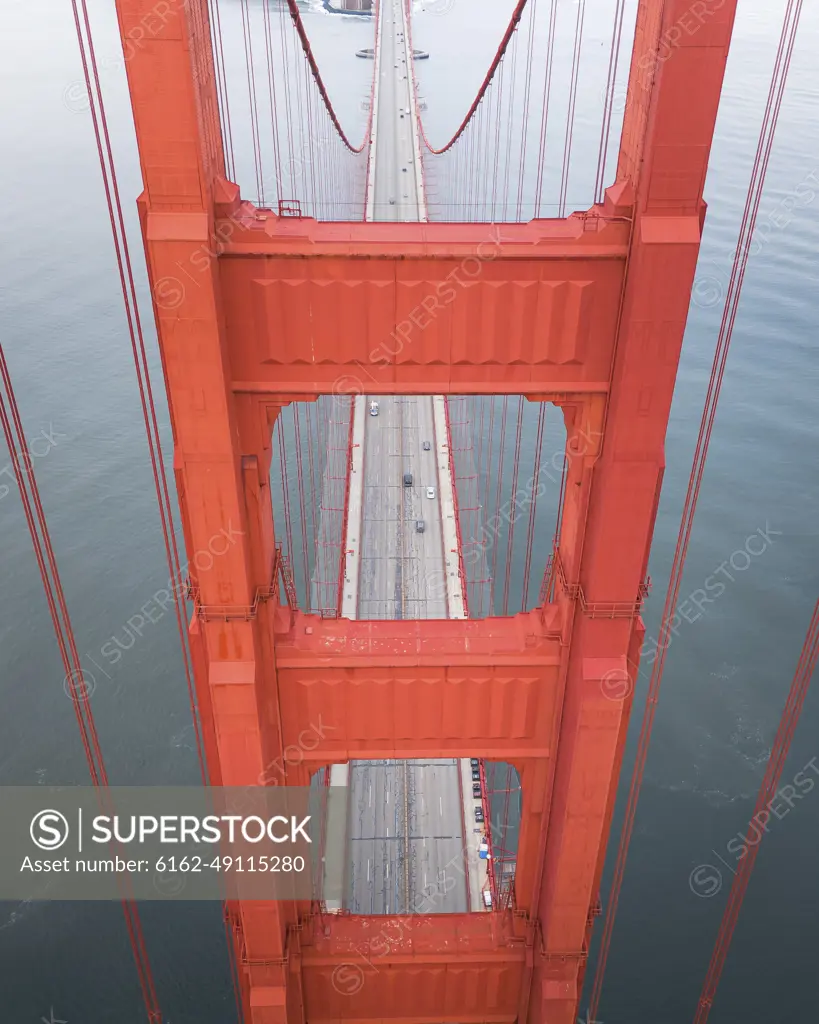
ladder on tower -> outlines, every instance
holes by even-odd
[[[298,602],[295,584],[288,556],[284,552],[280,544],[277,545],[278,551],[278,561],[281,580],[284,587],[287,602],[292,614],[296,611],[298,606]]]

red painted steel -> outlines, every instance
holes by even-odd
[[[174,464],[189,558],[228,531],[224,552],[196,573],[191,643],[213,782],[254,785],[272,764],[283,764],[288,783],[304,784],[311,771],[348,758],[415,757],[432,752],[506,760],[520,773],[523,797],[514,912],[397,918],[315,915],[307,903],[242,903],[231,913],[247,1018],[255,1024],[352,1021],[503,1022],[574,1024],[643,634],[639,611],[664,464],[663,445],[704,217],[703,187],[736,3],[641,0],[616,183],[589,213],[523,225],[326,224],[256,212],[226,180],[205,0],[158,5],[152,0],[117,0],[144,184],[139,209],[173,425]],[[554,600],[531,613],[475,621],[375,622],[324,620],[278,607],[269,479],[272,428],[282,404],[362,388],[371,393],[517,394],[562,406],[567,429],[567,466]],[[299,740],[311,726],[319,744],[308,752]]]

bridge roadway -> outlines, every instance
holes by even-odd
[[[437,456],[444,438],[436,437],[432,396],[367,396],[363,443],[363,484],[360,557],[356,617],[371,619],[445,618],[452,614],[447,597],[442,512]],[[442,757],[425,760],[352,761],[349,770],[348,870],[344,906],[353,913],[466,912],[469,903],[463,869],[464,833],[459,759]],[[400,221],[425,219],[412,111],[414,107],[404,11],[399,0],[381,0],[378,47],[375,153],[368,217],[375,220]],[[378,401],[378,415],[370,416],[370,401]],[[403,486],[404,473],[412,474],[412,486]],[[427,487],[435,487],[435,498],[427,498]],[[423,533],[415,530],[418,521],[425,523]]]

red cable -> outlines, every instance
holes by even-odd
[[[507,545],[505,575],[503,595],[503,614],[508,615],[508,602],[510,585],[516,514],[515,513],[516,499],[520,462],[521,439],[523,422],[523,414],[524,398],[520,395],[518,407],[515,452],[511,490],[510,520],[507,535]],[[525,567],[524,574],[529,571]]]
[[[312,209],[316,210],[316,177],[315,173],[316,155],[314,151],[314,128],[312,102],[312,94],[309,86],[309,82],[305,79],[305,94],[308,122],[309,178]],[[306,77],[306,66],[303,64],[303,71]]]
[[[223,81],[221,92],[224,98],[224,110],[223,133],[226,150],[230,153],[230,170],[232,181],[236,177],[231,124],[227,86],[227,80],[220,15],[219,0],[211,0],[215,14],[215,28],[214,33],[219,46],[214,46],[214,53],[218,55],[217,62],[221,70]]]
[[[0,390],[0,417],[19,489],[65,673],[92,782],[96,788],[108,788],[108,779],[101,748],[87,692],[80,694],[77,685],[84,677],[46,520],[34,474],[3,349],[0,344],[0,373],[7,396],[11,418],[6,408],[6,399]],[[122,897],[121,901],[149,1024],[161,1024],[162,1016],[146,951],[137,906],[130,900]],[[26,479],[21,470],[21,463],[25,468]]]
[[[522,131],[521,156],[516,203],[516,219],[520,221],[522,213],[524,180],[525,172],[530,100],[532,79],[534,30],[536,21],[537,0],[534,0],[530,11],[529,30],[527,42],[527,57],[524,77],[525,81],[524,98],[522,117]]]
[[[306,601],[305,607],[309,608],[310,598],[309,565],[307,538],[307,514],[305,502],[303,472],[302,460],[304,451],[301,441],[300,419],[298,403],[292,403],[294,427],[295,453],[297,469],[299,506],[301,525],[302,551]]]
[[[657,658],[653,665],[632,779],[605,921],[601,948],[589,1010],[591,1017],[597,1015],[613,928],[648,750],[649,743],[667,651],[670,626],[674,616],[697,503],[743,282],[783,95],[801,7],[803,0],[789,0],[745,206],[741,227],[707,392],[661,624]],[[791,29],[787,24],[794,8],[797,12]],[[790,30],[789,50],[785,41]]]
[[[291,93],[289,66],[289,51],[287,40],[284,11],[279,9],[279,26],[280,46],[282,57],[282,70],[283,86],[285,101],[284,106],[286,125],[286,137],[288,145],[289,163],[290,174],[289,179],[290,198],[295,198],[296,184],[296,177],[293,146],[294,146],[294,131],[292,122]]]
[[[819,602],[817,600],[774,742],[764,778],[760,787],[753,813],[749,822],[757,823],[764,812],[770,818],[770,805],[775,798],[787,755],[804,703],[819,654]],[[706,1024],[717,990],[726,958],[762,840],[761,834],[756,843],[748,843],[746,853],[742,858],[734,878],[694,1018],[694,1024]]]
[[[305,69],[304,61],[299,61],[295,75],[294,88],[296,112],[296,123],[298,127],[298,137],[300,148],[301,180],[300,193],[306,196],[308,192],[307,186],[309,158],[306,151],[304,134],[305,130],[305,122],[302,93],[303,89],[303,73]],[[308,148],[309,146],[309,134],[308,136]]]
[[[169,571],[175,581],[181,582],[182,576],[160,436],[126,233],[107,121],[98,74],[92,35],[85,0],[81,0],[88,43],[88,55],[86,55],[76,0],[72,0],[77,33],[109,215],[119,274],[147,437]],[[183,657],[183,662],[197,745],[197,753],[203,781],[207,779],[199,719],[192,679],[192,669],[186,644],[185,629],[186,611],[183,598],[178,587],[174,587],[175,610]],[[92,92],[89,66],[93,72],[96,94]]]
[[[503,471],[505,452],[505,439],[508,408],[508,395],[504,395],[502,405],[502,418],[499,442],[499,450],[498,471],[495,498],[495,519],[500,518],[500,500],[503,481]],[[491,575],[491,584],[492,598],[491,605],[493,614],[495,610],[495,589],[498,551],[499,547],[499,536],[497,534],[493,545]]]
[[[480,443],[478,461],[476,468],[476,506],[480,505],[481,487],[480,473],[484,464],[482,458],[482,452],[484,440],[484,422],[486,402],[482,396],[479,400],[481,404],[479,433],[480,439]],[[480,610],[479,615],[483,618],[484,611],[483,606],[486,587],[481,585],[480,590]],[[484,517],[479,512],[476,513],[476,522],[475,539],[477,543],[478,528],[481,521]],[[485,571],[482,571],[480,576],[485,576]]]
[[[546,138],[551,94],[551,83],[554,60],[554,53],[557,13],[557,0],[551,0],[551,4],[544,76],[543,104],[542,111],[535,193],[534,212],[535,219],[539,217],[540,213],[545,167]]]
[[[606,158],[610,133],[613,108],[613,99],[616,80],[625,6],[625,0],[617,0],[617,6],[615,12],[607,79],[601,135],[598,153],[598,161],[595,188],[595,202],[601,203],[603,196]]]
[[[502,220],[506,222],[509,197],[509,178],[510,174],[514,120],[513,116],[515,91],[518,42],[518,34],[514,35],[512,45],[511,68],[511,82],[509,92],[509,99],[507,111],[507,134],[503,189],[503,211]],[[522,131],[525,135],[525,121],[522,125]]]
[[[282,479],[282,494],[288,557],[293,558],[294,553],[290,507],[290,492],[288,480],[286,446],[284,442],[283,429],[280,417],[276,422],[278,438]]]
[[[564,217],[565,213],[571,157],[577,93],[584,22],[585,0],[579,0],[575,32],[575,43],[573,57],[569,106],[567,113],[567,121],[558,209],[558,216]]]
[[[243,31],[246,70],[251,121],[251,130],[257,187],[258,204],[264,207],[264,183],[262,165],[261,148],[255,85],[255,73],[252,48],[252,40],[249,28],[249,12],[247,8],[248,0],[240,0],[240,7]]]
[[[482,117],[482,107],[477,118],[472,121],[469,127],[469,154],[467,172],[469,176],[469,188],[466,206],[462,212],[462,220],[470,221],[474,194],[477,182],[476,176],[477,170],[477,155],[480,151],[479,144],[479,124]]]
[[[178,584],[182,581],[182,573],[158,425],[146,352],[139,314],[133,275],[104,103],[99,78],[92,33],[85,0],[80,0],[87,39],[87,53],[80,20],[77,0],[71,0],[83,68],[117,260],[120,280],[146,430],[169,570],[172,578]],[[201,776],[205,783],[207,778],[201,730],[192,677],[192,670],[185,632],[186,608],[179,585],[173,587],[175,614],[180,640]],[[228,951],[234,978],[234,988],[239,1014],[243,1016],[236,986],[237,979],[233,945],[228,935]],[[138,919],[130,927],[136,931],[137,941],[142,940]],[[96,92],[92,88],[91,77],[92,73]]]
[[[486,141],[482,148],[483,158],[483,168],[479,193],[480,199],[480,209],[479,220],[488,220],[488,203],[490,172],[490,167],[497,167],[497,162],[493,157],[497,150],[497,145],[491,147],[492,130],[497,124],[497,118],[492,109],[492,101],[497,99],[498,93],[497,85],[488,95],[485,117]],[[502,69],[500,77],[502,86]]]
[[[276,198],[278,202],[283,199],[282,188],[283,183],[281,159],[281,146],[277,113],[278,109],[273,58],[273,52],[272,31],[270,21],[269,0],[264,0],[263,9],[265,48],[268,76],[268,92],[271,109],[271,115],[273,134],[273,143],[274,163],[276,179]]]
[[[487,166],[491,160],[492,172],[491,222],[494,222],[496,204],[500,157],[501,113],[505,72],[505,65],[502,63],[497,82],[493,90],[495,103],[494,125],[495,131],[494,144],[490,154],[490,148],[486,147],[486,156]]]
[[[536,440],[535,445],[535,456],[532,481],[533,489],[527,533],[521,612],[527,611],[531,564],[533,549],[537,502],[543,441],[545,426],[546,403],[541,402],[539,408]]]
[[[494,441],[494,432],[495,396],[489,396],[490,410],[488,435],[489,443],[489,457],[486,463],[486,475],[484,491],[484,511],[488,515],[490,508],[490,493],[492,472]],[[492,595],[492,581],[487,589],[488,616],[492,616],[493,612]],[[488,575],[488,561],[483,561],[486,567]],[[487,527],[492,520],[490,516],[487,520]]]
[[[564,455],[560,486],[558,496],[558,512],[553,539],[553,558],[557,554],[561,528],[566,486],[568,463],[567,455]],[[547,600],[551,601],[554,597],[556,578],[553,570],[550,575],[550,581],[547,596]]]
[[[361,153],[370,142],[372,115],[372,106],[363,140],[359,146],[353,146],[342,128],[326,89],[311,48],[300,14],[296,0],[287,0],[287,6],[301,43],[302,48],[327,111],[338,134],[347,148],[354,153]]]
[[[307,404],[306,409],[307,435],[308,464],[309,470],[311,492],[310,499],[310,513],[312,536],[312,549],[315,551],[318,538],[315,515],[317,503],[314,457],[314,443],[312,421],[313,402]]]
[[[479,106],[505,53],[510,40],[518,25],[528,0],[519,0],[514,10],[489,69],[473,101],[456,132],[443,147],[436,149],[429,142],[419,116],[419,124],[422,138],[429,151],[435,155],[440,155],[449,150],[463,133]],[[288,0],[288,4],[295,4],[295,0]]]

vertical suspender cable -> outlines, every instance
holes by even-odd
[[[577,94],[584,23],[585,0],[579,0],[575,32],[575,40],[572,69],[569,104],[564,145],[564,152],[558,208],[558,214],[561,218],[565,216],[570,169]]]
[[[240,8],[243,28],[245,57],[252,138],[257,189],[257,200],[260,206],[264,206],[264,177],[263,172],[255,77],[255,71],[252,46],[252,27],[250,23],[250,13],[248,9],[248,0],[240,0]]]
[[[517,491],[520,462],[522,428],[523,424],[524,397],[520,396],[518,405],[514,460],[511,488],[509,529],[508,527],[505,574],[503,594],[503,614],[507,615],[514,543],[514,534],[516,518]],[[528,568],[524,568],[524,576],[528,572]]]
[[[625,0],[617,0],[615,13],[609,62],[600,141],[599,146],[594,198],[596,203],[602,202],[605,180],[606,162],[613,110],[614,91],[616,82],[625,6]]]
[[[539,493],[539,483],[545,422],[546,404],[542,401],[539,405],[534,464],[531,485],[533,489],[530,501],[530,509],[527,533],[521,609],[524,613],[527,609],[536,516],[537,500]]]
[[[819,654],[819,601],[816,602],[794,676],[750,822],[754,823],[758,841],[748,843],[747,852],[742,858],[734,878],[694,1018],[694,1024],[706,1024],[711,1010],[742,905],[770,813],[771,805],[775,798],[790,746],[804,703]],[[760,825],[760,819],[765,815],[764,824]]]
[[[300,515],[303,567],[306,600],[305,607],[309,608],[310,585],[309,580],[309,562],[307,540],[307,515],[304,490],[304,478],[302,461],[304,450],[301,438],[301,429],[299,409],[299,403],[292,403],[291,407],[293,415],[294,427],[295,454],[297,466],[299,511]]]
[[[507,211],[509,203],[509,190],[510,170],[512,154],[512,142],[514,131],[514,104],[516,80],[518,37],[516,32],[512,40],[512,47],[509,95],[507,110],[507,134],[502,193],[503,199],[503,207],[502,220],[507,220]],[[496,218],[493,211],[493,223]],[[500,154],[497,154],[497,159],[500,160]]]
[[[216,72],[216,82],[221,119],[223,147],[225,155],[226,174],[235,182],[235,161],[233,151],[233,144],[229,102],[219,8],[219,0],[208,0],[211,15],[210,20],[211,42],[214,58],[214,64]]]
[[[265,54],[267,67],[268,87],[268,94],[271,111],[271,121],[273,144],[274,171],[276,180],[276,200],[279,201],[284,198],[282,190],[282,179],[281,146],[278,121],[278,105],[276,91],[272,33],[271,29],[269,0],[263,0],[263,15],[265,46]]]
[[[653,664],[628,800],[604,925],[601,949],[595,976],[589,1011],[594,1018],[597,1014],[613,928],[648,750],[649,743],[669,641],[670,625],[675,615],[678,595],[723,378],[768,165],[802,6],[802,0],[789,0],[786,13],[751,177],[733,266],[710,377],[661,623],[657,660]]]
[[[536,21],[537,0],[533,0],[529,15],[530,15],[526,57],[524,96],[522,116],[521,147],[520,161],[516,201],[515,219],[520,221],[522,214],[524,182],[525,178],[529,112],[532,80],[534,30]]]
[[[505,448],[505,440],[508,411],[508,395],[504,395],[502,402],[502,418],[499,442],[499,449],[498,472],[495,495],[495,513],[494,518],[496,522],[500,519],[500,500],[502,491]],[[497,575],[497,564],[499,543],[499,535],[496,535],[496,542],[493,547],[491,577],[492,609],[495,614],[495,586]]]
[[[203,781],[207,781],[201,726],[193,684],[192,666],[186,640],[185,625],[187,611],[181,587],[182,573],[156,412],[133,275],[103,97],[100,84],[91,28],[85,0],[72,0],[76,32],[82,62],[113,239],[147,437],[169,571],[174,582],[174,607],[179,635],[200,771]],[[238,981],[232,938],[228,935],[228,948],[238,1014],[243,1016],[238,990]]]
[[[98,788],[109,786],[107,773],[82,668],[47,525],[3,349],[0,344],[0,378],[4,387],[0,390],[0,419],[17,481],[65,673],[65,682],[68,686],[80,730],[81,739],[93,785]],[[136,903],[124,895],[121,899],[127,929],[149,1024],[162,1024],[162,1017]]]
[[[541,122],[534,200],[534,218],[540,217],[545,169],[547,132],[551,93],[551,83],[554,60],[555,37],[557,16],[557,6],[558,0],[551,0],[546,55]]]

